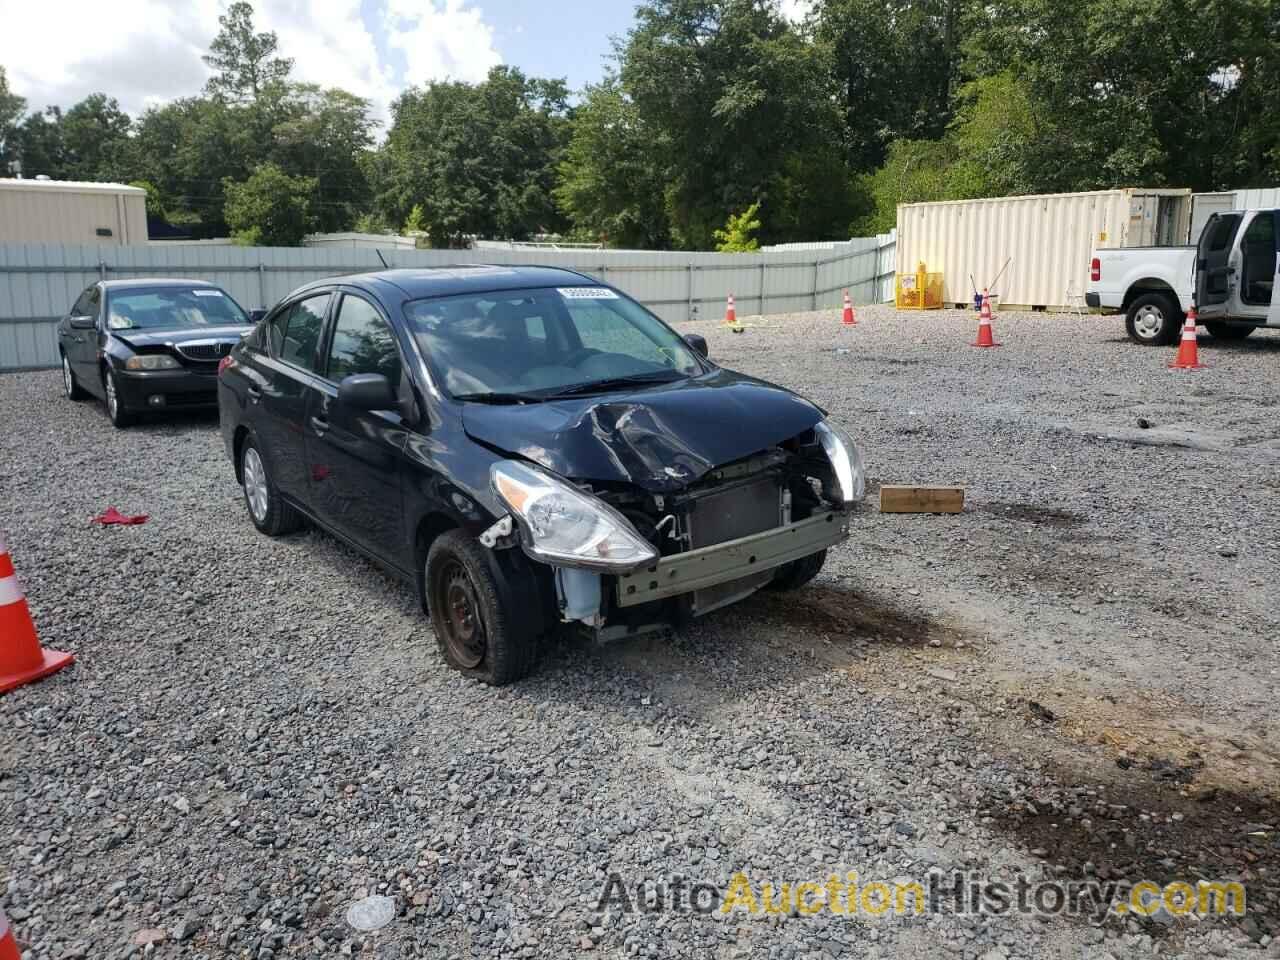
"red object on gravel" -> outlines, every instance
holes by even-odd
[[[91,522],[104,525],[135,525],[145,523],[149,518],[148,514],[129,516],[121,514],[114,506],[110,506],[103,514],[94,518]]]

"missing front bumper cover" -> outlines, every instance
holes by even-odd
[[[618,606],[626,607],[684,594],[767,570],[818,552],[842,541],[847,535],[847,516],[830,510],[794,523],[714,545],[664,557],[655,564],[617,577]]]

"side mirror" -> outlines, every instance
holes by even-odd
[[[338,384],[338,402],[353,410],[366,411],[395,409],[398,405],[396,394],[387,378],[383,374],[364,373],[348,375]]]
[[[708,357],[708,347],[706,339],[702,335],[694,334],[687,334],[683,336],[685,342],[703,357]]]
[[[249,311],[249,318],[251,323],[259,323],[265,316],[268,310],[262,309],[256,309]]]
[[[82,315],[71,316],[69,323],[73,329],[87,330],[96,328],[96,318],[92,316]]]

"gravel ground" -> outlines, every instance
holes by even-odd
[[[0,896],[29,958],[106,957],[853,957],[1074,958],[1280,956],[1276,687],[1280,516],[1271,508],[1280,456],[1280,337],[1268,332],[1236,345],[1201,344],[1210,369],[1188,374],[1164,369],[1174,350],[1129,346],[1117,319],[1008,314],[995,320],[1003,350],[972,350],[973,314],[863,308],[852,330],[828,313],[751,320],[743,335],[699,323],[719,361],[792,387],[826,406],[862,439],[874,484],[853,536],[804,592],[756,597],[707,618],[677,637],[596,648],[572,640],[555,645],[532,680],[498,691],[465,681],[444,666],[410,590],[321,533],[266,540],[248,522],[213,419],[190,418],[113,432],[98,405],[65,402],[55,372],[0,376],[0,516],[45,645],[77,652],[74,668],[0,698]],[[964,870],[984,878],[1243,879],[1251,905],[1243,922],[958,915],[949,908],[929,917],[758,916],[594,909],[611,872],[628,885],[678,876],[723,888],[739,869],[754,882],[814,880],[856,869],[862,882]],[[958,517],[877,514],[877,483],[964,483],[968,506]],[[343,919],[351,904],[369,895],[392,896],[397,916],[382,930],[361,934]],[[152,515],[145,526],[99,529],[87,520],[108,505]]]

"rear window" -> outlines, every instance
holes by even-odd
[[[182,329],[236,325],[247,325],[251,322],[244,310],[224,291],[211,287],[182,287],[164,286],[113,291],[108,294],[107,327],[115,331],[157,329]]]

